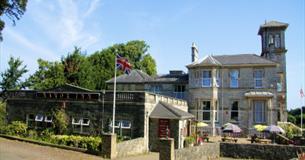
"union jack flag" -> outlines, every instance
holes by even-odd
[[[131,71],[131,64],[129,63],[127,58],[121,57],[121,56],[117,54],[116,57],[117,61],[116,59],[116,63],[117,69],[118,69],[122,70],[125,74],[129,74]]]
[[[304,97],[304,93],[302,87],[300,90],[300,95],[302,99]]]

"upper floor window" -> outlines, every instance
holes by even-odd
[[[160,94],[161,90],[161,85],[153,85],[150,87],[150,91],[157,94]]]
[[[234,101],[232,104],[231,111],[231,120],[239,121],[238,120],[238,101]]]
[[[280,48],[280,36],[281,35],[277,34],[275,36],[275,48]]]
[[[254,109],[253,107],[254,115],[254,122],[258,123],[262,123],[266,122],[265,105],[264,101],[254,101]]]
[[[254,87],[257,88],[263,88],[263,82],[264,70],[260,69],[256,69],[258,70],[254,70]]]
[[[230,87],[233,88],[238,88],[239,86],[238,80],[239,76],[239,71],[237,70],[231,70],[230,73]]]
[[[211,75],[211,71],[203,71],[203,73],[202,78],[203,76],[202,82],[202,86],[205,87],[211,87],[211,81],[212,83],[211,79],[212,79]]]

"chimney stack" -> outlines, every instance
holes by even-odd
[[[198,61],[199,57],[198,53],[198,49],[195,43],[193,41],[192,45],[191,50],[192,48],[192,62],[194,62]]]

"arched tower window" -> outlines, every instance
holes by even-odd
[[[268,41],[269,39],[268,44],[270,45],[274,44],[274,36],[271,34],[269,34]]]
[[[280,36],[281,35],[277,34],[275,36],[275,48],[280,48]]]

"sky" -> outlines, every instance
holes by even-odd
[[[289,23],[286,33],[286,47],[288,51],[286,55],[287,67],[288,109],[295,108],[301,106],[300,93],[300,88],[305,88],[305,55],[304,51],[305,27],[304,16],[305,4],[304,0],[257,0],[253,1],[247,0],[203,0],[199,1],[191,0],[170,0],[166,1],[160,0],[149,1],[129,0],[33,0],[28,1],[27,10],[20,20],[14,26],[11,21],[4,17],[6,24],[3,34],[4,39],[0,44],[0,73],[7,69],[7,63],[10,56],[19,57],[30,71],[22,78],[26,78],[37,69],[37,58],[53,61],[59,60],[73,50],[75,46],[81,47],[88,55],[117,43],[124,43],[131,40],[144,40],[150,46],[149,53],[156,59],[158,74],[166,74],[170,70],[183,70],[187,72],[186,65],[191,63],[191,45],[194,41],[199,49],[199,58],[209,55],[244,54],[248,53],[260,55],[261,50],[260,38],[257,34],[260,25],[267,21],[274,20]]]

